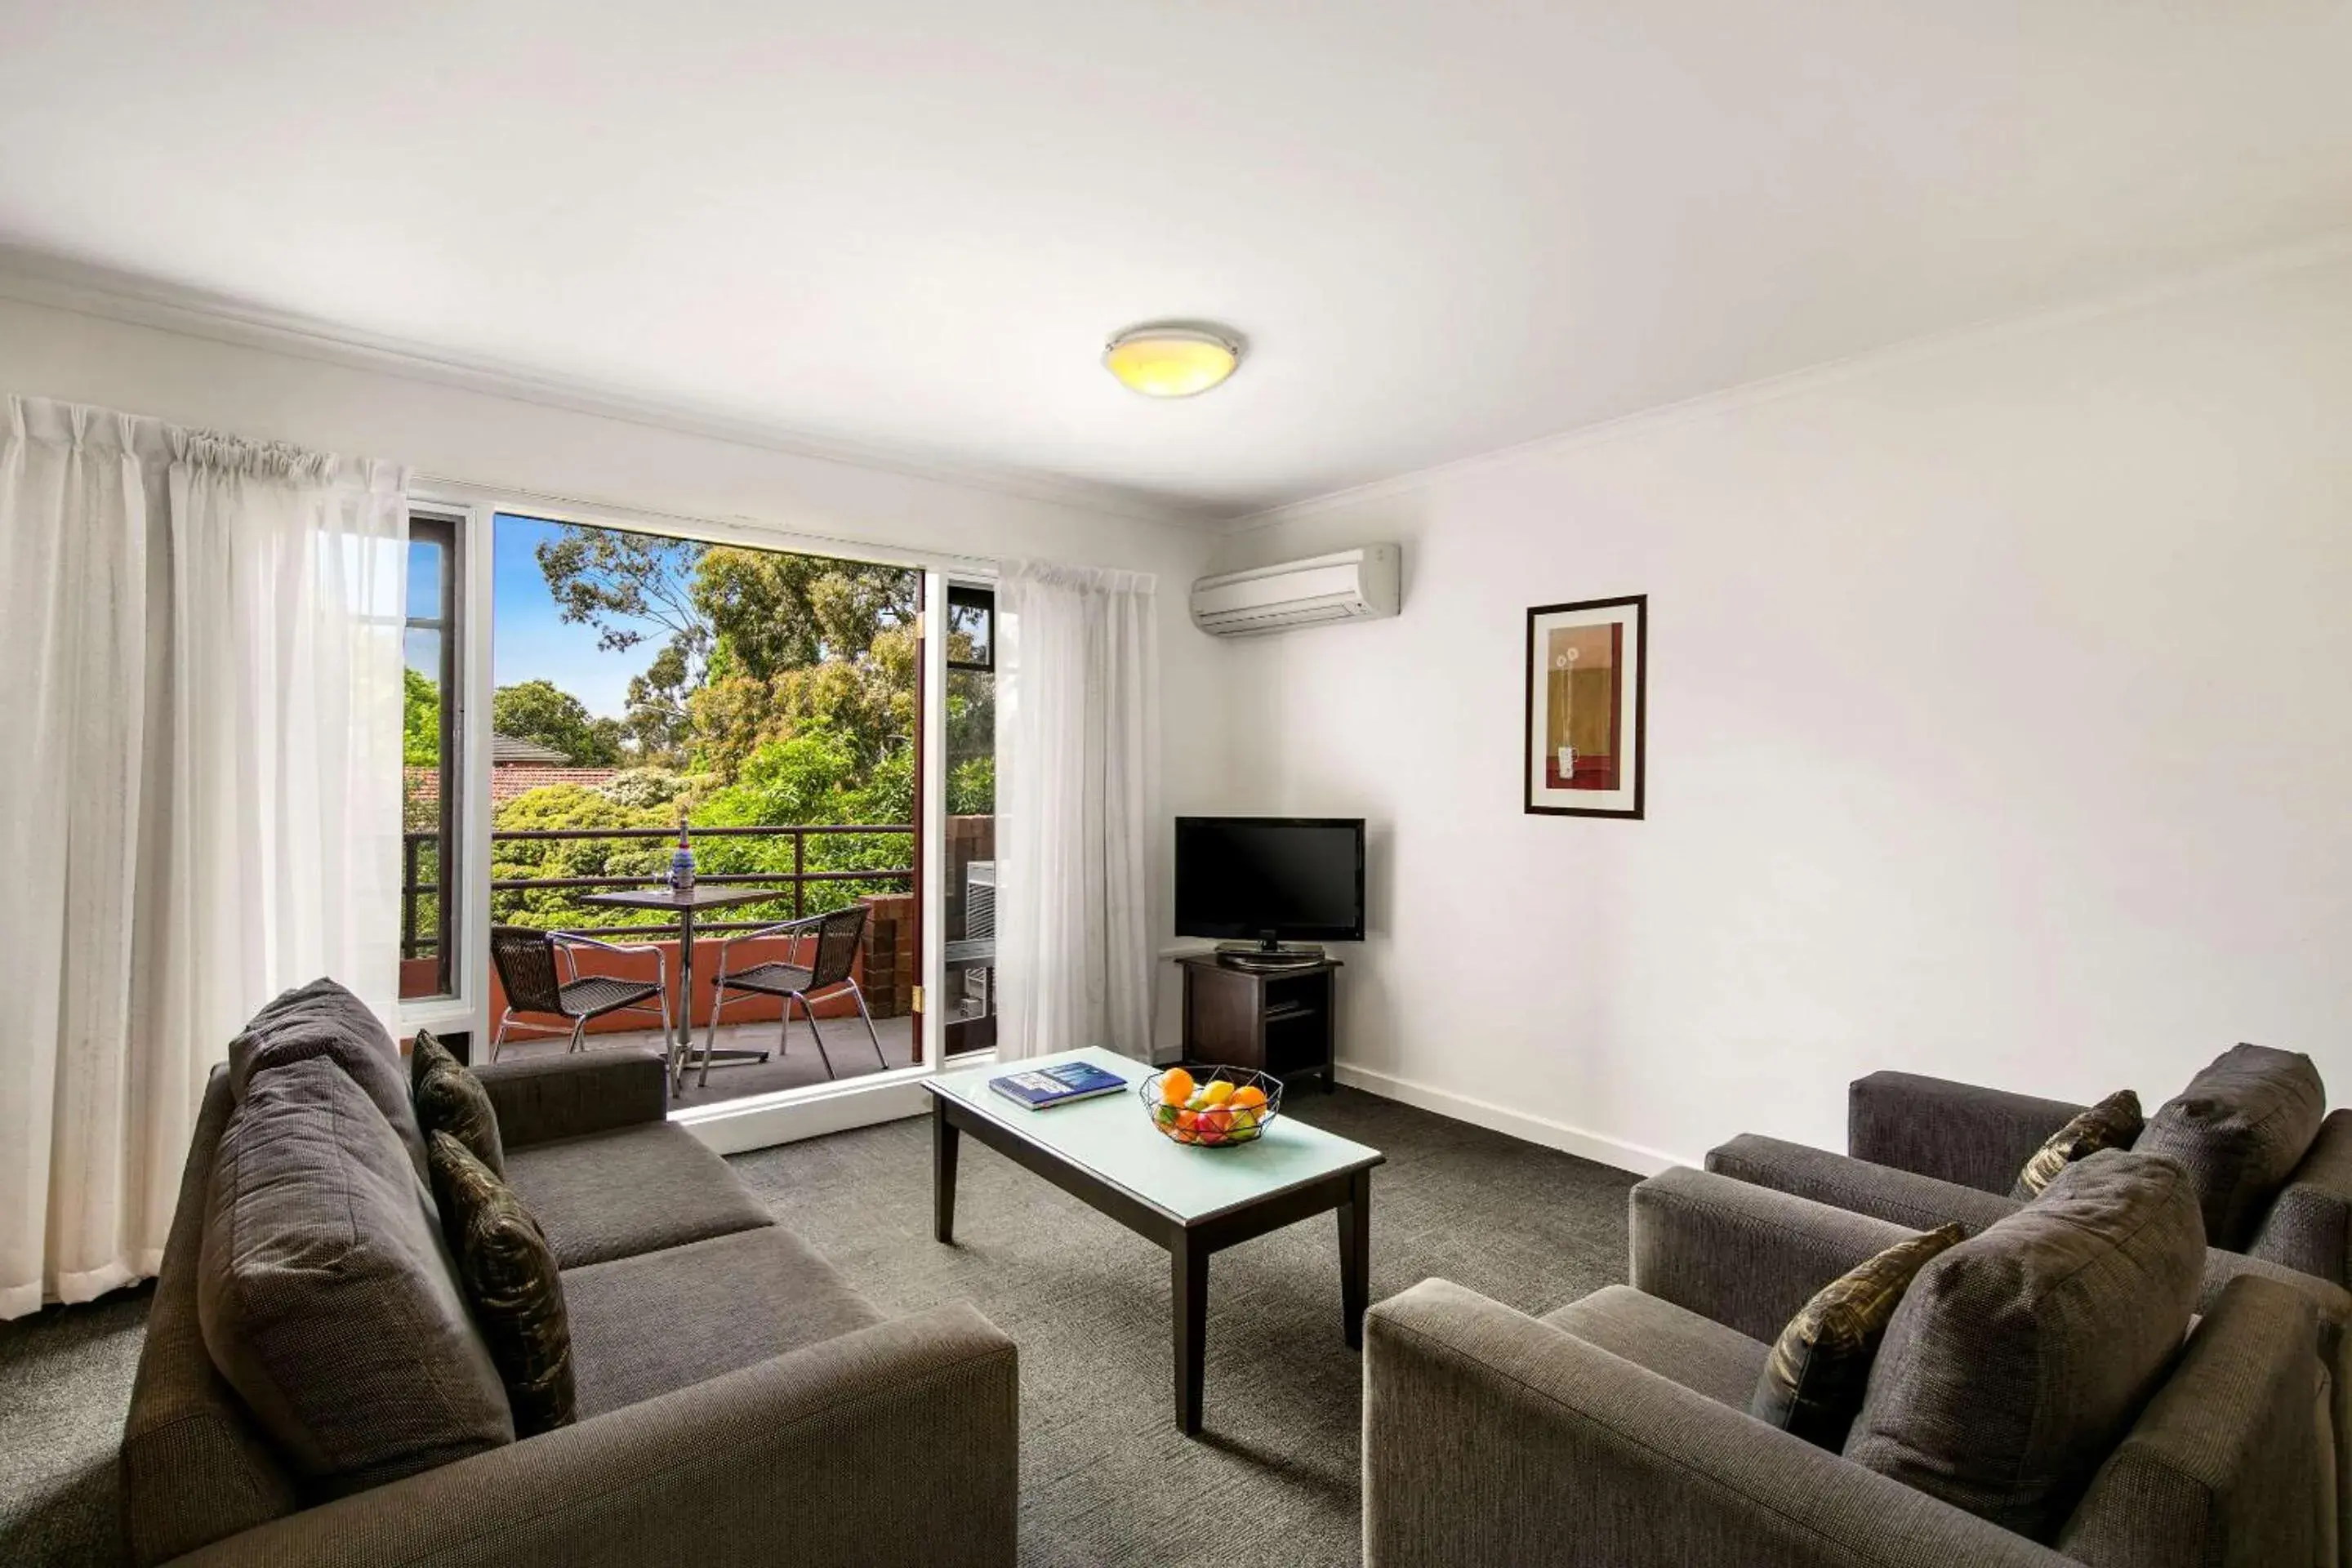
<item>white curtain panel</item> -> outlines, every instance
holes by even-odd
[[[0,1021],[0,1319],[93,1296],[156,1271],[203,1084],[241,1023],[282,988],[331,974],[391,1018],[397,994],[402,625],[406,519],[403,469],[211,435],[77,405],[12,397],[0,439],[0,952],[11,1000]]]
[[[997,963],[1000,1057],[1021,1058],[1092,1046],[1146,1059],[1150,1056],[1152,955],[1148,859],[1156,758],[1158,682],[1155,581],[1148,574],[1016,563],[1003,567],[998,584]]]

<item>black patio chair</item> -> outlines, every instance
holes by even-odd
[[[583,1049],[585,1025],[595,1017],[620,1011],[656,1013],[662,1023],[665,1058],[673,1054],[672,1031],[667,995],[666,956],[658,946],[615,944],[576,934],[509,926],[492,927],[491,955],[508,1001],[490,1044],[489,1059],[494,1062],[509,1029],[546,1035],[569,1034],[568,1052]],[[651,954],[656,960],[656,977],[652,983],[609,975],[580,976],[576,954],[580,948],[623,954]],[[517,1013],[562,1017],[562,1027],[517,1020]],[[658,1007],[646,1005],[646,998],[658,998]]]
[[[856,1002],[883,1069],[889,1067],[862,992],[852,974],[853,963],[862,942],[869,910],[862,902],[823,915],[811,916],[738,934],[721,942],[710,1026],[706,1032],[700,1083],[707,1083],[711,1043],[715,1040],[722,1011],[731,991],[783,999],[778,1058],[783,1054],[794,999],[806,1015],[829,1079],[836,1077],[811,1005],[810,997],[845,987]],[[770,962],[730,973],[731,948],[741,942],[789,936],[791,962]],[[816,944],[812,961],[801,964],[801,943],[811,939]]]

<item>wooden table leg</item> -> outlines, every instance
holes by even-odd
[[[942,1245],[952,1245],[957,1168],[961,1132],[949,1119],[943,1099],[933,1095],[935,1239]]]
[[[1209,1252],[1189,1234],[1171,1248],[1175,1407],[1180,1429],[1189,1436],[1201,1433],[1205,1373],[1205,1325],[1207,1307]]]
[[[1369,1275],[1369,1232],[1370,1200],[1370,1173],[1368,1170],[1356,1173],[1350,1179],[1349,1198],[1336,1209],[1340,1252],[1344,1338],[1350,1349],[1360,1350],[1362,1346],[1362,1323],[1368,1302]]]

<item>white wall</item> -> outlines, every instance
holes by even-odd
[[[1147,570],[1160,574],[1163,685],[1163,828],[1152,864],[1164,879],[1166,816],[1223,805],[1226,649],[1190,626],[1185,595],[1216,542],[1198,529],[782,451],[475,390],[349,363],[172,331],[0,296],[0,393],[61,398],[352,454],[392,458],[442,479],[681,517],[730,521],[882,547],[999,559],[1026,557]],[[1161,1039],[1174,1042],[1173,975],[1162,965]],[[1163,945],[1171,918],[1164,890],[1158,900]]]
[[[1403,542],[1408,583],[1399,620],[1295,633],[1251,647],[1234,671],[1236,791],[1250,809],[1366,815],[1376,826],[1371,942],[1347,954],[1342,1058],[1374,1085],[1416,1084],[1513,1109],[1497,1121],[1645,1169],[1750,1129],[1843,1148],[1844,1084],[1874,1068],[1900,1068],[2084,1100],[2127,1084],[2153,1106],[2228,1043],[2244,1038],[2311,1052],[2344,1104],[2352,1089],[2352,264],[2337,261],[2121,310],[1952,339],[1280,513],[1221,552],[1223,569],[1378,540]],[[1524,609],[1532,605],[1635,593],[1651,595],[1647,821],[1533,817],[1521,813]]]

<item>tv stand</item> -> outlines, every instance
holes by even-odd
[[[1325,963],[1325,952],[1318,944],[1286,944],[1268,941],[1261,942],[1234,942],[1220,943],[1215,952],[1219,960],[1229,967],[1266,973],[1296,971]]]
[[[1336,973],[1341,963],[1318,954],[1305,963],[1265,969],[1236,965],[1226,953],[1188,955],[1179,961],[1183,974],[1182,1048],[1184,1061],[1249,1068],[1283,1079],[1286,1087],[1299,1077],[1318,1076],[1327,1093],[1334,1087]],[[1242,960],[1264,956],[1253,949]]]

